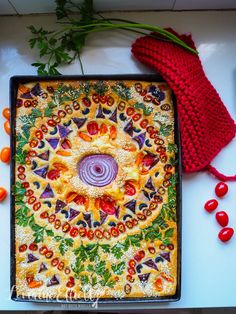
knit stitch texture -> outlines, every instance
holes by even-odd
[[[162,75],[173,91],[177,100],[177,106],[180,126],[182,153],[182,163],[184,172],[195,172],[206,168],[215,175],[218,176],[215,168],[209,166],[211,161],[221,150],[226,145],[234,138],[236,129],[234,122],[215,89],[205,75],[201,62],[198,56],[171,42],[148,36],[138,38],[132,46],[132,53],[136,59],[154,69]],[[194,48],[195,46],[190,35],[179,35],[175,32],[171,30],[175,35],[177,35],[189,45]],[[228,177],[229,180],[235,180],[236,176]],[[228,179],[225,175],[224,181]]]

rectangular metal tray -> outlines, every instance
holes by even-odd
[[[10,138],[11,156],[10,176],[11,192],[10,206],[11,206],[11,269],[10,287],[11,291],[11,299],[15,301],[26,302],[49,303],[83,304],[93,304],[95,300],[84,300],[68,301],[64,299],[40,299],[29,297],[17,297],[15,286],[16,278],[15,243],[15,201],[13,193],[13,188],[15,184],[15,159],[16,131],[15,127],[16,123],[16,104],[18,85],[26,83],[36,81],[80,80],[131,80],[161,82],[166,82],[160,74],[124,74],[122,75],[86,75],[82,76],[77,75],[55,76],[13,76],[10,80],[10,99],[11,121],[11,134]],[[182,178],[181,165],[181,151],[179,125],[178,119],[176,101],[173,93],[173,98],[175,122],[175,143],[178,147],[176,171],[178,175],[178,181],[176,186],[177,208],[178,244],[178,258],[177,265],[178,269],[177,274],[177,286],[175,295],[171,296],[139,298],[113,299],[115,298],[104,298],[97,300],[98,304],[128,304],[141,303],[145,304],[150,303],[158,303],[178,301],[181,296],[181,247],[182,225],[182,195],[182,186],[181,182]]]

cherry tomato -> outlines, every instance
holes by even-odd
[[[154,162],[155,161],[154,157],[149,154],[148,154],[144,156],[142,160],[142,164],[147,167],[151,166]]]
[[[216,186],[215,189],[215,193],[218,197],[222,197],[227,194],[228,190],[228,186],[227,184],[223,182],[219,182]]]
[[[114,237],[118,237],[119,235],[119,233],[118,228],[114,227],[113,226],[110,230],[111,235]]]
[[[141,115],[142,114],[139,113],[135,114],[132,118],[134,121],[138,121],[141,117]]]
[[[5,163],[9,163],[10,161],[10,149],[9,147],[5,147],[1,150],[0,157],[1,161]]]
[[[111,235],[109,231],[108,230],[104,230],[103,234],[106,239],[110,239],[111,237]]]
[[[10,135],[10,123],[7,119],[7,121],[5,121],[4,126],[4,128],[7,134]]]
[[[221,230],[218,235],[218,237],[222,242],[226,242],[230,240],[232,237],[234,233],[234,232],[233,228],[226,227],[226,228],[221,229]]]
[[[125,223],[119,222],[117,225],[117,227],[120,233],[121,233],[125,232],[126,228],[124,224]]]
[[[74,282],[68,281],[66,284],[67,289],[68,288],[72,288],[75,284]]]
[[[73,237],[77,237],[79,233],[79,231],[77,227],[72,227],[72,229],[70,231],[70,236]]]
[[[112,96],[107,96],[107,102],[108,106],[112,106],[113,105],[115,100],[114,99]]]
[[[32,196],[34,193],[35,192],[31,189],[27,189],[29,190],[25,190],[27,191],[23,194],[26,196]]]
[[[67,295],[69,299],[73,299],[75,296],[75,292],[71,290],[70,289],[67,293]]]
[[[126,277],[127,281],[132,282],[130,283],[134,282],[134,279],[129,273]]]
[[[60,170],[58,169],[53,169],[49,171],[47,175],[50,180],[55,180],[59,178],[60,176]]]
[[[91,101],[88,97],[84,97],[83,99],[82,97],[82,104],[87,107],[90,107],[91,105]]]
[[[98,94],[94,94],[93,93],[92,98],[95,103],[99,103],[99,99],[100,101],[99,96]]]
[[[48,250],[48,252],[46,252],[45,256],[47,259],[51,259],[54,253],[52,252],[54,251]]]
[[[145,256],[145,252],[142,250],[137,253],[139,254],[141,258],[144,258]]]
[[[27,244],[23,244],[19,246],[19,252],[21,252],[21,253],[26,251],[27,249]]]
[[[6,197],[8,193],[7,192],[5,188],[1,187],[0,188],[0,202],[4,200]]]
[[[90,135],[94,135],[98,134],[99,128],[97,122],[93,121],[92,121],[88,123],[87,126],[87,130]]]
[[[85,196],[81,195],[77,195],[74,200],[74,202],[78,205],[84,205],[86,203],[86,199]]]
[[[218,201],[214,199],[210,200],[209,200],[205,203],[204,207],[206,211],[210,213],[215,210],[218,206]]]
[[[135,186],[131,183],[127,181],[124,186],[126,196],[127,195],[132,196],[136,194],[136,190]]]
[[[38,140],[36,139],[32,139],[29,144],[31,148],[34,148],[38,146]]]
[[[34,150],[29,150],[27,154],[27,156],[32,157],[36,157],[37,156],[37,152]]]
[[[28,203],[28,204],[32,205],[36,200],[36,197],[35,196],[31,196],[30,198],[29,196]]]
[[[99,96],[99,99],[102,104],[105,104],[107,101],[107,96],[103,95]]]
[[[17,169],[19,173],[24,173],[25,171],[25,167],[21,165],[20,166],[19,165]]]
[[[3,117],[7,119],[8,120],[10,120],[10,109],[8,108],[4,108],[2,112]]]
[[[103,211],[109,215],[114,215],[116,211],[115,204],[114,200],[108,196],[104,196],[100,198],[100,206]]]
[[[61,271],[62,270],[64,269],[64,262],[62,261],[58,264],[57,269]]]
[[[169,250],[173,250],[174,249],[174,245],[171,243],[167,245],[167,246]]]
[[[33,244],[32,242],[29,246],[29,250],[33,251],[37,251],[38,249],[38,245],[37,244],[33,242]]]
[[[140,262],[142,258],[138,253],[134,255],[134,257],[135,261]]]
[[[55,214],[51,214],[48,218],[48,222],[51,223],[53,223],[55,221],[56,217],[56,215]]]
[[[219,211],[221,212],[217,212],[215,216],[217,221],[222,227],[226,227],[228,225],[229,219],[227,213],[224,211]]]
[[[56,219],[54,223],[54,227],[55,229],[59,229],[61,227],[61,223],[60,219]]]

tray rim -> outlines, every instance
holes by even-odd
[[[18,302],[26,302],[64,304],[94,304],[95,300],[99,304],[104,305],[117,304],[154,303],[175,302],[180,300],[181,296],[181,276],[182,240],[182,180],[181,157],[181,141],[179,129],[179,121],[177,111],[177,105],[175,96],[172,90],[172,100],[174,108],[174,133],[175,143],[178,147],[176,171],[178,175],[178,180],[176,186],[176,190],[177,204],[176,208],[177,214],[177,239],[178,243],[177,258],[177,283],[175,295],[171,296],[153,297],[141,298],[137,297],[122,299],[108,298],[104,298],[92,300],[88,300],[80,299],[76,300],[58,299],[40,299],[32,297],[25,297],[17,296],[15,286],[16,276],[15,243],[15,201],[13,193],[13,187],[15,183],[15,154],[16,132],[15,127],[16,117],[16,111],[15,102],[17,94],[18,85],[31,82],[49,81],[86,80],[132,80],[143,81],[164,82],[168,84],[158,72],[157,74],[100,74],[78,75],[45,76],[29,75],[18,75],[10,77],[10,109],[11,115],[10,122],[11,126],[10,143],[11,154],[10,175],[10,207],[11,215],[10,224],[11,228],[10,233],[10,268],[11,272],[10,279],[10,284],[11,300]]]

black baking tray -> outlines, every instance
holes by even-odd
[[[181,296],[181,259],[182,237],[182,186],[181,157],[181,147],[179,125],[175,95],[172,98],[174,106],[175,126],[175,142],[178,148],[177,159],[176,172],[178,175],[178,179],[176,187],[177,193],[177,209],[178,251],[178,258],[177,265],[178,269],[177,282],[177,286],[175,295],[171,296],[139,298],[125,298],[127,299],[103,298],[98,300],[87,300],[81,299],[77,300],[55,299],[41,299],[30,297],[21,297],[17,296],[15,287],[16,277],[15,244],[15,201],[13,193],[13,187],[15,184],[15,158],[16,131],[15,127],[16,123],[16,106],[17,92],[19,84],[29,83],[27,82],[48,81],[81,80],[130,80],[160,82],[166,82],[160,74],[123,74],[121,75],[74,75],[52,76],[13,76],[10,80],[10,99],[11,121],[11,134],[10,138],[11,158],[10,173],[11,195],[10,203],[11,209],[11,246],[10,250],[11,260],[11,272],[10,283],[11,299],[15,301],[26,302],[69,304],[94,304],[94,302],[104,305],[115,304],[129,304],[131,305],[140,304],[171,302],[178,301]]]

